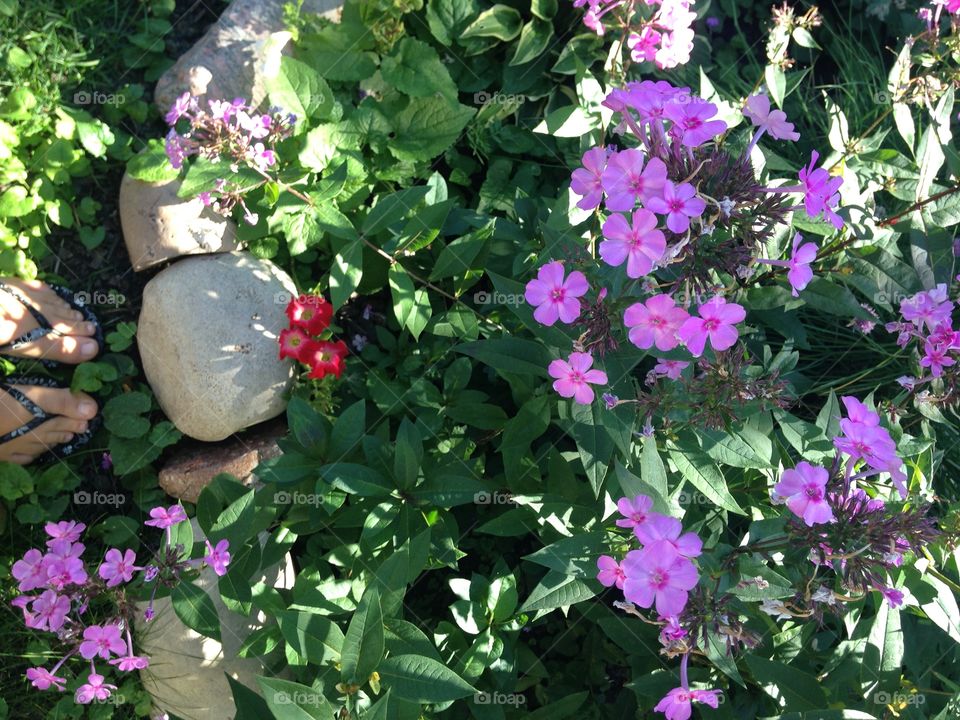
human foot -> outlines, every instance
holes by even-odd
[[[72,307],[49,286],[39,281],[30,281],[13,278],[0,278],[0,352],[10,356],[75,364],[93,359],[99,353],[99,345],[94,336],[97,330],[96,324],[85,319],[83,314]],[[43,333],[40,320],[31,310],[30,306],[48,321],[51,329]]]
[[[98,406],[93,398],[83,393],[72,393],[69,389],[48,387],[36,385],[0,383],[0,460],[25,465],[55,447],[72,441],[78,435],[87,431],[90,422],[97,414]]]

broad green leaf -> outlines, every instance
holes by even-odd
[[[362,240],[358,239],[348,242],[340,248],[333,260],[333,264],[330,270],[330,287],[331,303],[335,311],[343,306],[359,285],[362,278],[363,244]]]
[[[427,162],[452,146],[477,110],[439,97],[412,98],[405,108],[394,117],[395,136],[388,144],[390,152],[400,160],[415,162]]]
[[[520,34],[522,25],[522,18],[519,12],[513,8],[502,4],[495,4],[483,13],[463,31],[460,40],[475,38],[495,38],[505,42],[512,40]]]
[[[426,327],[431,317],[432,312],[428,292],[424,289],[415,289],[413,282],[402,266],[398,263],[390,267],[388,276],[393,302],[394,313],[401,327],[408,329],[416,340]]]
[[[341,655],[341,678],[344,683],[364,685],[383,658],[385,646],[383,617],[379,592],[376,585],[369,585],[365,591],[351,620],[343,641]]]
[[[508,64],[513,66],[526,64],[536,59],[548,48],[554,35],[552,22],[535,18],[524,25],[513,55]]]
[[[766,693],[776,700],[785,702],[785,709],[799,711],[824,709],[828,707],[828,700],[819,680],[815,677],[778,661],[765,658],[752,653],[746,653],[744,658],[754,677]]]
[[[330,720],[336,711],[319,690],[303,684],[277,678],[257,677],[263,696],[275,720]]]
[[[171,600],[174,611],[183,623],[200,634],[218,641],[221,641],[221,630],[219,618],[212,598],[204,591],[189,581],[182,581],[171,591]]]
[[[380,70],[384,81],[397,90],[413,97],[427,97],[438,93],[452,103],[457,102],[457,88],[436,51],[430,45],[410,37],[405,37],[395,45],[392,51],[382,59]]]
[[[719,507],[738,514],[746,514],[729,492],[723,475],[720,470],[710,457],[701,451],[690,447],[669,450],[669,457],[677,467],[682,476],[709,500]]]
[[[344,635],[339,626],[325,616],[302,611],[285,611],[277,614],[277,621],[284,639],[291,650],[302,660],[302,664],[328,665],[339,660],[344,642]]]
[[[786,91],[786,78],[783,70],[775,65],[768,65],[765,69],[764,74],[767,88],[771,97],[778,107],[782,107]]]
[[[332,92],[324,79],[310,66],[286,55],[282,55],[275,74],[265,73],[265,87],[270,105],[280,108],[284,112],[295,114],[297,126],[303,129],[308,119],[324,119],[328,117],[333,107],[334,100]]]
[[[548,610],[564,607],[592,598],[597,594],[590,586],[575,577],[551,570],[538,584],[521,607],[519,612],[526,612]]]
[[[475,688],[446,666],[428,657],[413,655],[399,655],[388,658],[381,663],[378,669],[383,685],[389,688],[392,696],[415,703],[439,703],[452,701],[471,695],[475,692]]]

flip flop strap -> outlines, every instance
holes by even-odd
[[[48,420],[51,416],[19,390],[6,382],[0,382],[0,390],[6,393],[33,415],[33,418],[17,428],[1,436],[0,437],[0,445],[21,436],[34,429]]]
[[[18,290],[0,281],[0,290],[13,298],[27,309],[39,326],[27,332],[10,342],[0,346],[0,352],[8,350],[16,350],[45,336],[54,331],[51,324],[29,299]]]

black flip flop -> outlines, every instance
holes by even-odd
[[[6,351],[18,349],[49,334],[62,335],[54,330],[51,323],[21,291],[8,285],[0,279],[0,291],[12,297],[27,309],[39,326],[6,344],[0,346],[0,356],[13,363],[30,361],[39,363],[47,368],[55,368],[65,364],[58,361],[39,358],[29,358],[6,354]],[[99,346],[98,356],[105,348],[102,328],[96,316],[90,308],[86,306],[84,299],[66,288],[57,285],[49,284],[50,288],[73,308],[81,313],[86,321],[94,323],[96,331],[93,337]]]
[[[57,416],[49,413],[31,400],[13,385],[66,389],[64,385],[50,378],[19,376],[9,376],[0,381],[0,389],[15,400],[31,414],[33,418],[14,430],[0,436],[0,445],[15,439],[35,429],[47,421]],[[101,417],[99,414],[88,422],[88,428],[84,433],[76,434],[72,440],[49,449],[46,453],[39,457],[38,461],[44,462],[68,456],[89,442],[100,425]]]

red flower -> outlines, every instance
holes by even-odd
[[[299,361],[303,352],[306,348],[308,343],[312,342],[307,334],[302,330],[298,328],[287,329],[281,330],[279,337],[280,351],[279,355],[280,359],[289,358]]]
[[[309,379],[320,379],[329,374],[333,374],[336,378],[340,377],[345,365],[344,359],[348,353],[347,345],[341,340],[336,342],[326,341],[315,341],[311,340],[305,344],[301,357],[301,361],[310,366],[311,370],[308,374]]]
[[[324,297],[313,295],[303,295],[290,301],[287,307],[286,312],[292,327],[301,328],[311,335],[318,335],[326,329],[332,319],[333,313],[332,305],[326,301]]]

